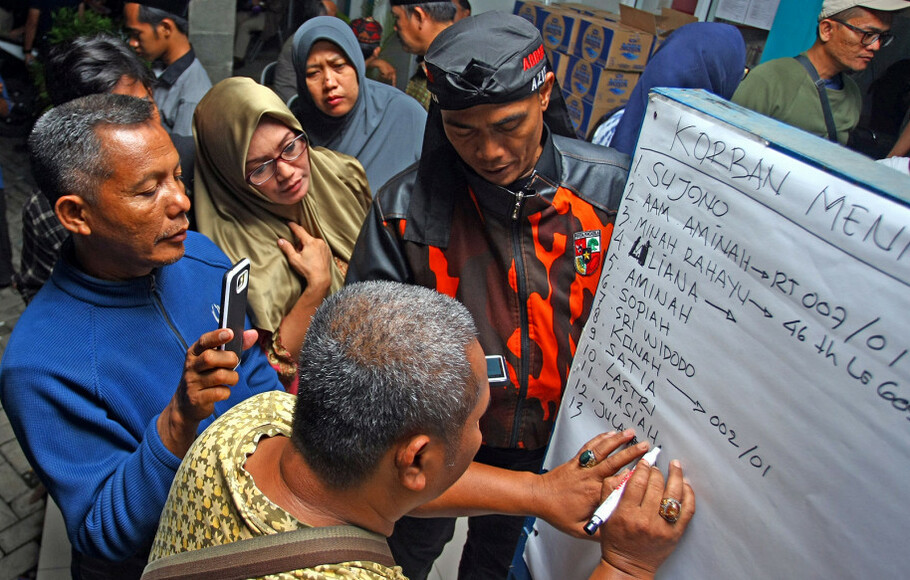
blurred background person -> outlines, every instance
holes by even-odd
[[[731,99],[744,74],[746,53],[743,37],[737,28],[729,24],[697,22],[684,25],[673,32],[661,45],[648,62],[625,107],[609,146],[629,155],[633,153],[647,108],[649,90],[658,87],[697,88],[705,89],[725,99]]]
[[[391,64],[380,58],[383,28],[372,16],[351,21],[351,27],[354,32],[361,49],[365,62],[367,78],[379,81],[395,87],[397,79],[397,72]]]
[[[293,59],[297,75],[298,97],[291,109],[305,127],[312,144],[353,156],[364,166],[371,190],[376,191],[392,177],[418,160],[422,144],[426,113],[419,104],[396,88],[365,78],[365,63],[358,41],[350,27],[338,18],[323,16],[306,21],[295,33]]]

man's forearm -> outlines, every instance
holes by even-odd
[[[888,157],[906,157],[910,151],[910,123],[908,123],[901,132],[897,140],[887,156]]]
[[[180,462],[167,451],[153,434],[154,427],[150,426],[138,448],[130,453],[117,455],[121,462],[113,466],[113,472],[104,472],[107,465],[96,463],[91,477],[83,477],[84,488],[68,485],[64,480],[57,490],[72,490],[72,494],[58,495],[69,527],[76,517],[79,523],[71,540],[78,551],[96,557],[109,560],[121,560],[146,549],[154,534],[173,479]]]
[[[473,461],[466,472],[449,489],[436,499],[416,509],[410,515],[420,517],[450,517],[483,515],[493,513],[511,515],[525,515],[540,516],[535,510],[535,494],[540,476],[532,472],[512,471],[483,464]]]
[[[23,43],[23,50],[26,55],[30,54],[33,49],[37,34],[37,28],[40,16],[40,9],[32,8],[29,10],[26,22],[24,26]]]

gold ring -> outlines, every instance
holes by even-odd
[[[670,524],[675,524],[678,520],[681,514],[681,502],[674,498],[667,497],[662,499],[660,505],[658,512],[660,516]]]

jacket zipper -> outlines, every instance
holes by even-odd
[[[151,274],[151,293],[159,310],[167,324],[183,346],[184,350],[189,350],[189,346],[179,332],[166,311],[157,289],[155,275]]]
[[[519,434],[524,403],[528,389],[529,360],[530,344],[528,324],[527,287],[521,250],[521,228],[520,217],[522,201],[526,196],[530,196],[531,192],[525,193],[526,189],[515,194],[515,205],[512,213],[511,234],[517,281],[520,318],[520,368],[518,377],[519,385],[519,392],[510,443],[510,448],[516,448],[519,441]]]

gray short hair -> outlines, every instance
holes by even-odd
[[[403,6],[407,15],[413,14],[416,8],[420,8],[433,20],[437,22],[453,22],[457,12],[455,5],[449,0],[444,1],[427,2],[418,4],[408,4]]]
[[[46,113],[36,122],[28,141],[32,170],[37,184],[53,205],[61,195],[75,194],[90,202],[94,201],[97,190],[103,182],[111,177],[113,170],[109,165],[102,143],[97,134],[97,128],[108,125],[125,126],[142,124],[153,119],[154,105],[147,100],[123,95],[97,94],[81,97],[55,107]]]
[[[424,432],[445,440],[450,461],[457,448],[464,425],[476,405],[480,390],[465,351],[477,336],[472,316],[460,302],[427,288],[382,281],[352,284],[325,300],[314,315],[300,354],[298,394],[291,439],[312,470],[326,483],[342,490],[363,482],[394,443],[404,437]]]

